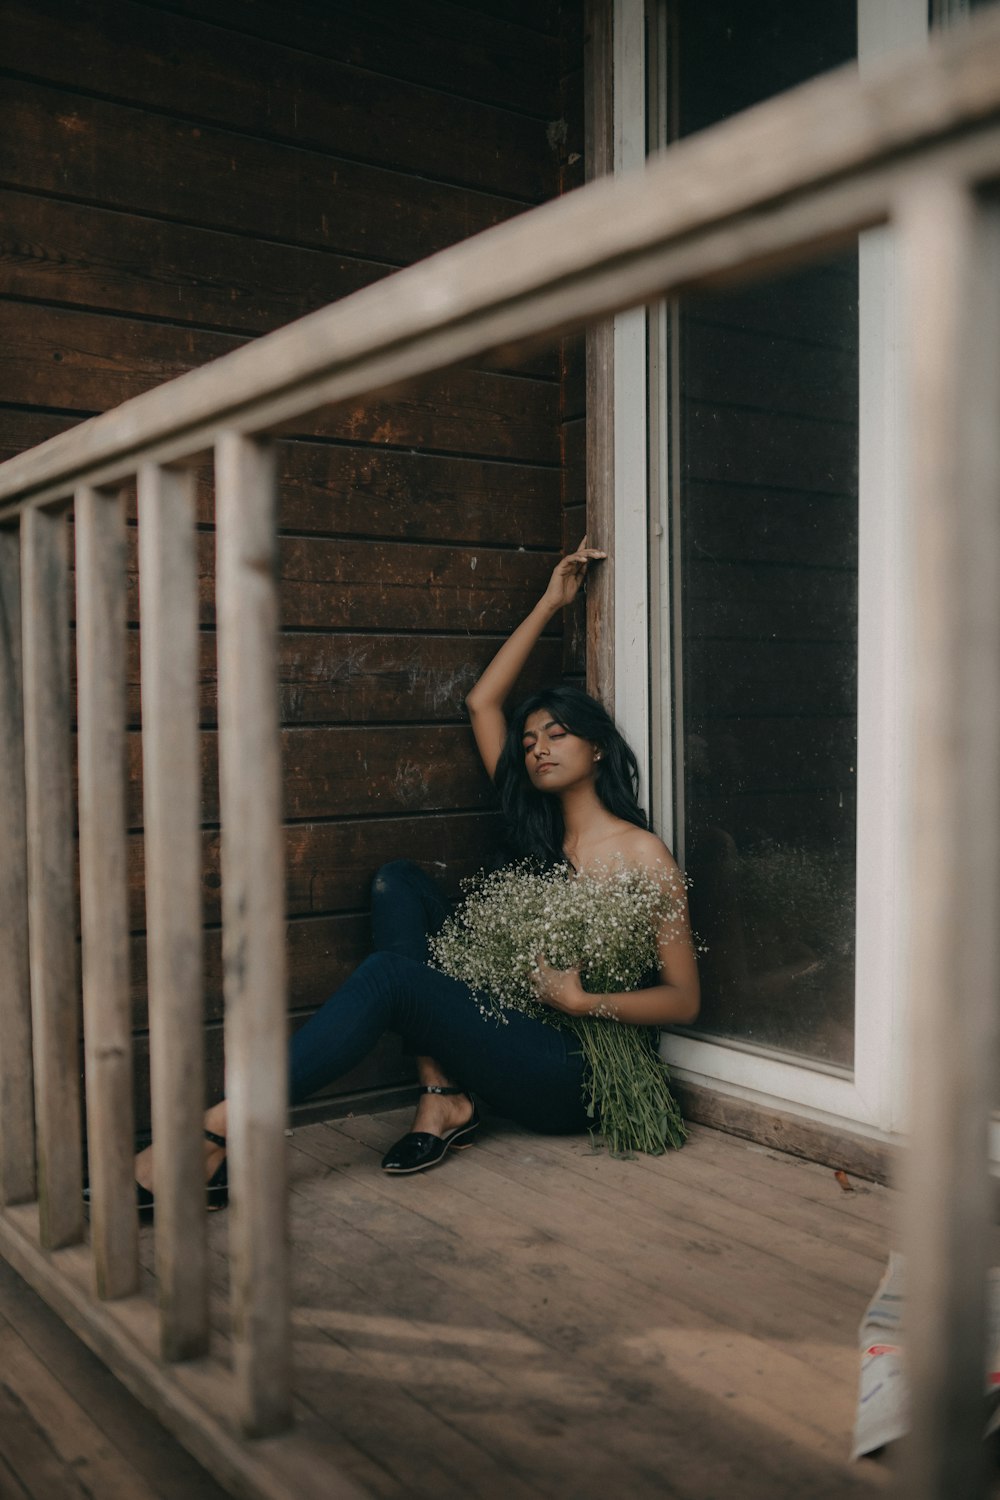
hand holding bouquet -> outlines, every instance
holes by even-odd
[[[578,1039],[587,1063],[587,1110],[614,1153],[639,1150],[653,1154],[683,1143],[685,1132],[658,1050],[658,1029],[620,1023],[609,1013],[576,1014],[577,994],[606,995],[642,988],[658,969],[658,940],[666,930],[687,924],[684,879],[676,872],[623,866],[576,875],[566,866],[543,869],[521,863],[467,882],[465,899],[431,944],[432,960],[441,970],[463,981],[480,996],[482,1009],[502,1022],[508,1010],[521,1010],[571,1030]]]

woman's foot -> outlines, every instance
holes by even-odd
[[[137,1184],[149,1192],[154,1190],[153,1171],[153,1149],[151,1145],[135,1157],[134,1174]],[[207,1138],[204,1142],[205,1164],[205,1179],[207,1183],[214,1177],[225,1159],[226,1154],[225,1147]]]
[[[224,1099],[207,1111],[204,1120],[204,1171],[209,1209],[224,1207],[228,1199],[228,1182],[226,1166],[226,1146],[225,1135],[227,1119],[226,1103]],[[153,1149],[151,1145],[136,1156],[134,1166],[138,1201],[141,1208],[152,1210],[154,1187]]]
[[[474,1102],[464,1090],[449,1085],[424,1085],[414,1124],[415,1128],[394,1144],[382,1159],[382,1170],[395,1175],[407,1175],[425,1170],[441,1161],[450,1148],[460,1149],[468,1144],[481,1123]]]
[[[411,1133],[427,1133],[438,1136],[444,1136],[459,1127],[468,1124],[476,1110],[470,1095],[456,1088],[448,1088],[448,1092],[436,1092],[440,1088],[449,1087],[435,1084],[425,1084],[419,1099],[411,1129]]]

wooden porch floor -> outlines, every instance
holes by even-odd
[[[659,1159],[614,1161],[579,1139],[540,1138],[498,1121],[477,1144],[421,1177],[392,1179],[379,1172],[379,1155],[406,1127],[409,1110],[299,1128],[290,1143],[295,1264],[295,1335],[301,1420],[343,1470],[372,1495],[390,1497],[555,1497],[580,1500],[606,1496],[815,1500],[885,1491],[888,1476],[880,1464],[847,1464],[857,1378],[858,1321],[882,1274],[890,1239],[891,1192],[857,1180],[846,1193],[831,1171],[698,1127],[684,1151]],[[217,1315],[224,1326],[225,1216],[210,1223],[219,1277]]]
[[[417,1178],[389,1179],[378,1170],[379,1154],[407,1127],[407,1110],[301,1127],[290,1140],[298,1433],[364,1492],[379,1497],[594,1500],[681,1497],[685,1500],[820,1500],[885,1493],[890,1476],[880,1463],[847,1463],[856,1392],[858,1322],[883,1270],[891,1238],[892,1193],[855,1179],[846,1193],[833,1172],[701,1127],[681,1153],[623,1163],[592,1151],[587,1140],[534,1137],[504,1122],[493,1122],[476,1145]],[[0,1339],[6,1352],[1,1384],[0,1496],[208,1496],[222,1493],[8,1270],[0,1266]],[[226,1345],[226,1213],[208,1221],[215,1275],[213,1313],[221,1353]],[[152,1296],[153,1231],[145,1229],[141,1244]],[[24,1408],[43,1437],[32,1446],[17,1425]]]

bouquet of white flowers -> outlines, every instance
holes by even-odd
[[[506,1010],[522,1010],[575,1033],[586,1063],[585,1102],[612,1153],[623,1154],[638,1150],[655,1155],[682,1144],[687,1135],[658,1052],[658,1029],[619,1022],[611,1013],[572,1018],[538,1002],[531,978],[540,954],[554,969],[578,968],[584,990],[597,995],[640,989],[658,966],[658,938],[666,927],[686,928],[685,881],[679,872],[618,867],[576,874],[566,866],[545,869],[522,863],[464,882],[465,899],[430,944],[433,964],[467,984],[480,998],[483,1011],[503,1023]]]

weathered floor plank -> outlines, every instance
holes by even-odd
[[[405,1112],[300,1129],[293,1141],[293,1236],[312,1266],[309,1282],[297,1284],[296,1356],[315,1411],[335,1410],[341,1386],[370,1387],[366,1410],[392,1411],[406,1394],[430,1412],[422,1446],[400,1455],[401,1494],[494,1494],[515,1493],[703,1497],[716,1494],[848,1496],[882,1489],[885,1475],[846,1464],[857,1368],[856,1327],[888,1250],[883,1189],[870,1189],[875,1211],[858,1216],[832,1175],[785,1177],[783,1160],[755,1159],[746,1180],[741,1172],[744,1145],[702,1130],[678,1156],[632,1163],[612,1161],[579,1140],[542,1140],[501,1124],[475,1149],[416,1179],[388,1179],[378,1172],[378,1155],[405,1127]],[[336,1337],[338,1351],[303,1348],[322,1329]],[[442,1447],[434,1441],[442,1420],[453,1433]],[[485,1455],[478,1466],[456,1435]],[[422,1476],[424,1451],[436,1473]]]
[[[858,1322],[883,1270],[892,1232],[893,1193],[855,1179],[846,1193],[831,1172],[699,1127],[684,1151],[656,1159],[613,1160],[581,1138],[540,1138],[503,1122],[490,1122],[472,1150],[454,1154],[435,1172],[400,1180],[379,1172],[379,1155],[408,1126],[407,1110],[298,1128],[289,1143],[296,1416],[339,1470],[379,1500],[591,1500],[625,1493],[632,1499],[840,1500],[885,1492],[890,1476],[882,1465],[847,1463],[856,1391]],[[101,1493],[111,1500],[206,1500],[221,1493],[14,1277],[0,1269],[0,1500]],[[212,1337],[217,1355],[229,1353],[227,1213],[208,1220]],[[152,1231],[140,1232],[144,1296],[156,1298]],[[9,1305],[4,1292],[13,1283],[22,1291]]]

